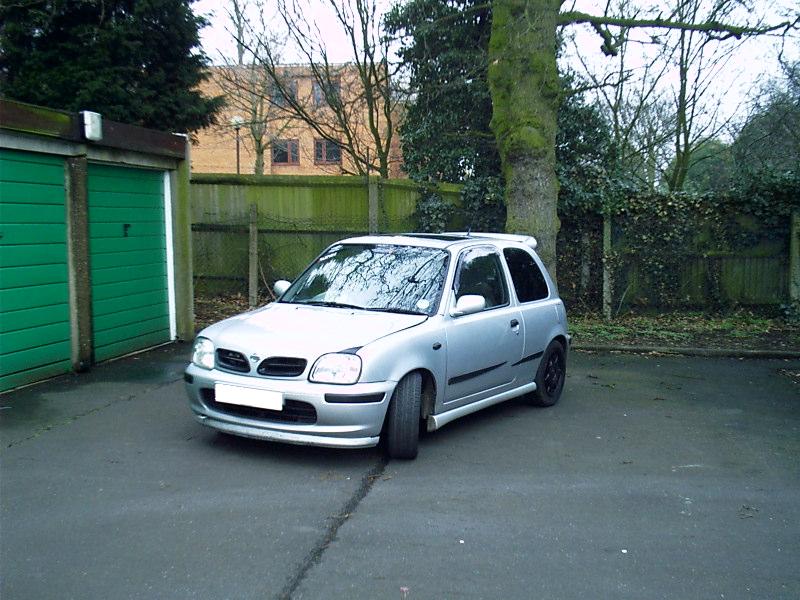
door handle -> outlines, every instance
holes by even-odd
[[[516,319],[512,319],[510,323],[510,325],[512,328],[520,326],[519,325],[519,321]]]

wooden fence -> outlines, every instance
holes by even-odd
[[[337,176],[274,176],[193,174],[191,182],[194,278],[196,295],[211,295],[221,292],[245,293],[258,287],[265,291],[277,279],[293,279],[325,247],[341,238],[372,232],[389,233],[417,230],[414,214],[420,191],[419,184],[406,180],[382,180],[375,178]],[[679,277],[685,304],[699,307],[723,305],[779,305],[800,297],[799,227],[795,218],[790,239],[748,249],[732,254],[712,253],[687,260]],[[637,257],[631,255],[623,276],[614,281],[611,273],[603,269],[602,255],[612,250],[624,253],[624,235],[611,237],[611,227],[606,223],[605,236],[598,231],[596,251],[592,251],[591,287],[602,290],[602,298],[595,293],[591,302],[577,296],[585,293],[586,285],[572,286],[583,274],[572,273],[559,262],[559,278],[563,296],[568,302],[611,312],[626,306],[660,307],[659,299],[642,285],[637,273]],[[442,184],[437,188],[445,200],[460,207],[460,185]],[[459,210],[451,227],[463,227]]]
[[[252,176],[193,174],[191,183],[195,292],[200,295],[226,291],[243,292],[251,287],[249,283],[255,276],[263,289],[279,278],[292,279],[326,246],[342,238],[361,234],[411,231],[417,228],[414,213],[420,185],[408,180],[382,180],[376,177],[320,176]],[[442,184],[437,189],[447,201],[458,204],[461,186]]]

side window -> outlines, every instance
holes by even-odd
[[[517,296],[521,303],[544,299],[549,295],[548,288],[544,277],[540,269],[530,254],[519,248],[505,248],[503,252],[509,268]]]
[[[491,248],[476,248],[467,251],[461,258],[454,285],[455,294],[457,299],[465,295],[482,295],[486,301],[486,308],[504,305],[508,303],[508,293],[505,279],[499,257]]]

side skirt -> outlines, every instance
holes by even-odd
[[[537,386],[532,382],[523,386],[489,397],[485,399],[456,408],[437,415],[430,415],[427,420],[427,431],[431,432],[441,428],[445,425],[459,418],[473,413],[488,407],[518,396],[535,391]]]

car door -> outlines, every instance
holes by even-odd
[[[522,324],[520,310],[512,303],[508,284],[499,254],[493,246],[481,246],[465,250],[459,257],[451,293],[451,303],[453,308],[459,297],[466,295],[481,295],[487,303],[483,310],[472,314],[448,317],[446,326],[447,352],[447,376],[444,406],[448,409],[483,399],[501,392],[514,386],[514,364],[521,359],[523,348]]]
[[[560,299],[556,295],[551,293],[541,269],[531,253],[521,248],[507,247],[502,250],[510,273],[522,318],[524,337],[523,357],[513,368],[515,377],[520,385],[534,380],[539,363],[554,327],[563,317],[563,311]]]

